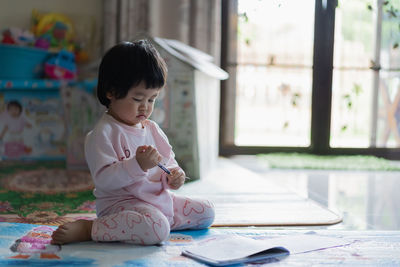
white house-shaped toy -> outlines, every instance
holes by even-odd
[[[167,85],[160,95],[151,118],[159,124],[166,134],[175,153],[176,159],[185,172],[187,176],[193,179],[198,179],[203,176],[214,167],[218,156],[219,122],[220,92],[220,80],[228,79],[228,74],[217,66],[213,64],[211,56],[175,40],[146,37],[144,37],[153,43],[168,65],[168,74]]]

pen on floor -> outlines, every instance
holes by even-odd
[[[165,172],[169,175],[172,173],[167,169],[167,168],[162,165],[163,164],[158,163],[157,166],[159,167]],[[192,179],[186,176],[185,179],[187,180],[189,180]]]

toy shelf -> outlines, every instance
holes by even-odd
[[[94,79],[79,81],[53,80],[47,79],[20,80],[0,80],[0,90],[24,90],[22,91],[31,90],[59,90],[60,87],[65,86],[74,86],[78,85],[83,88],[87,88],[88,92],[93,90],[91,89],[96,86],[98,80]]]

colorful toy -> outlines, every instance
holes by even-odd
[[[75,59],[77,63],[85,63],[89,61],[89,56],[87,52],[80,47],[82,46],[76,45],[75,48]]]
[[[52,232],[55,230],[50,227],[46,226],[39,226],[31,230],[25,235],[19,239],[15,240],[15,242],[11,245],[10,250],[19,254],[9,257],[15,259],[27,259],[31,258],[35,254],[40,254],[40,259],[61,259],[56,253],[62,249],[59,245],[50,245]]]
[[[44,49],[48,49],[50,48],[51,36],[47,34],[44,34],[36,39],[34,46],[38,48]]]
[[[50,13],[43,15],[41,15],[35,10],[32,11],[34,27],[33,25],[33,31],[35,35],[38,39],[44,39],[49,42],[49,47],[55,51],[62,49],[73,51],[74,49],[73,41],[74,37],[74,31],[72,23],[69,18],[64,15],[55,13]],[[44,44],[40,42],[38,44],[40,47]]]
[[[80,63],[86,63],[89,59],[89,53],[82,48],[82,44],[76,41],[74,26],[70,19],[65,15],[56,13],[40,14],[35,8],[32,12],[32,30],[36,38],[35,47],[46,49],[52,52],[57,52],[63,49],[75,53],[75,62]]]
[[[14,27],[9,28],[3,31],[3,38],[2,43],[7,44],[16,44],[22,46],[27,46],[31,45],[34,41],[34,35],[30,32],[29,31]]]
[[[45,73],[48,78],[55,79],[61,79],[68,80],[75,79],[77,74],[74,54],[66,50],[62,50],[54,56],[49,59],[45,64]]]
[[[9,30],[4,30],[2,34],[3,36],[2,43],[5,44],[16,44],[16,43]]]

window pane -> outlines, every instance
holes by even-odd
[[[358,70],[350,69],[346,70],[333,70],[332,98],[331,133],[330,147],[353,147],[364,148],[369,147],[370,140],[371,118],[372,95],[373,72],[369,70]]]
[[[384,70],[391,69],[396,70],[398,75],[400,70],[400,47],[397,46],[400,44],[400,0],[391,0],[388,5],[383,7],[382,35],[381,48],[381,66]],[[396,14],[396,16],[392,15]]]
[[[308,146],[310,142],[311,114],[312,65],[313,55],[314,5],[314,0],[261,1],[257,0],[239,0],[238,47],[237,62],[230,62],[234,64],[237,63],[237,87],[235,133],[235,145],[268,146]]]
[[[378,94],[379,103],[378,107],[377,138],[376,143],[378,147],[384,147],[395,148],[400,147],[400,107],[399,103],[400,93],[400,48],[398,47],[400,40],[400,20],[399,18],[400,0],[391,0],[388,5],[383,7],[382,35],[381,48],[381,65],[382,69],[380,73],[380,78]],[[397,15],[394,17],[392,12]]]
[[[330,143],[331,147],[368,147],[370,143],[371,120],[373,73],[370,69],[371,61],[373,54],[374,34],[373,12],[367,8],[369,1],[361,0],[353,0],[351,1],[340,1],[336,10],[335,21],[334,64],[332,87],[331,138]]]
[[[387,147],[391,148],[400,147],[400,110],[399,106],[400,94],[400,81],[399,77],[400,73],[397,71],[381,71],[380,75],[379,94],[378,120],[377,129],[377,138],[376,142],[378,147]]]

